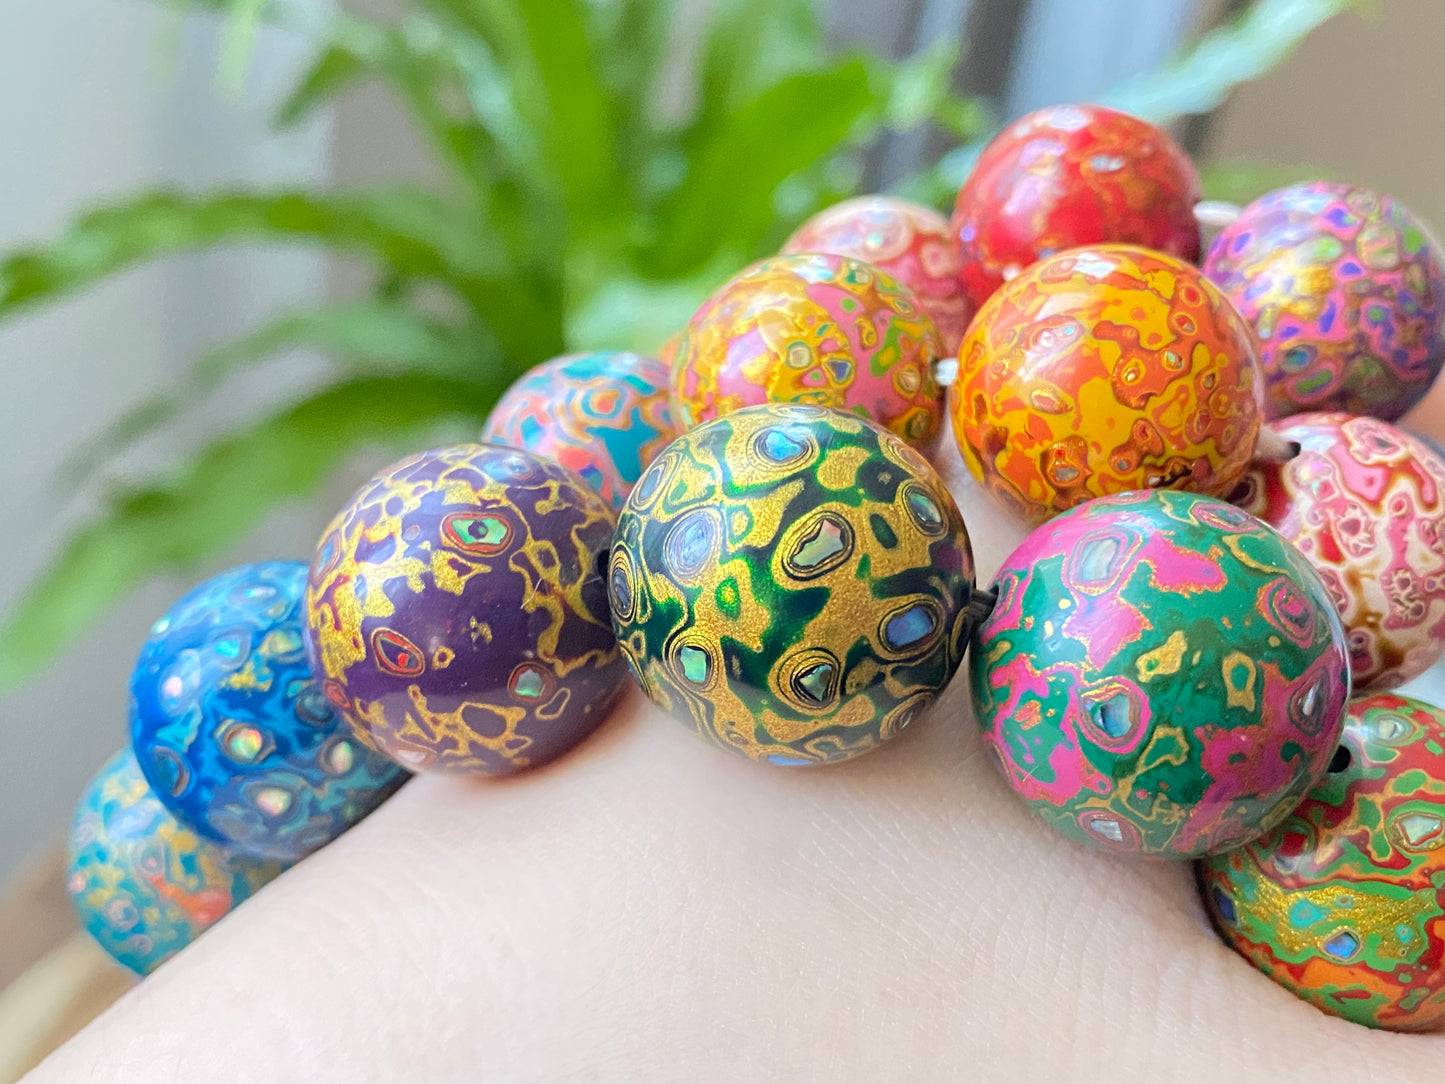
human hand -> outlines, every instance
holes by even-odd
[[[962,673],[927,717],[877,752],[837,766],[795,771],[756,764],[710,750],[631,691],[592,740],[555,764],[511,780],[417,779],[350,834],[287,873],[148,980],[34,1074],[32,1081],[763,1080],[1234,1080],[1435,1079],[1440,1039],[1379,1033],[1326,1016],[1274,985],[1214,937],[1198,904],[1189,865],[1131,860],[1087,850],[1049,832],[1016,800],[983,755]],[[970,481],[946,433],[936,457],[970,527],[983,582],[1022,536]]]

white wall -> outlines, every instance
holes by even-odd
[[[1220,159],[1250,159],[1313,166],[1339,180],[1373,186],[1402,200],[1431,225],[1437,235],[1445,234],[1445,4],[1438,0],[1385,0],[1326,23],[1285,63],[1258,82],[1240,89],[1222,109],[1210,141],[1210,153]]]
[[[266,110],[302,57],[297,42],[262,34],[247,86],[238,96],[216,90],[216,26],[202,16],[180,23],[159,4],[135,0],[5,0],[0,3],[0,250],[54,235],[71,215],[107,198],[163,183],[189,186],[314,180],[329,170],[330,122],[278,139],[266,139]],[[165,388],[191,357],[277,310],[323,291],[325,264],[306,254],[250,252],[179,258],[126,276],[67,305],[0,326],[0,462],[7,464],[0,487],[0,608],[6,608],[53,555],[64,527],[83,520],[94,503],[57,490],[53,471],[67,455],[123,408]],[[125,740],[126,677],[147,626],[187,585],[173,580],[152,584],[105,617],[43,678],[0,701],[0,880],[21,856],[58,837],[89,772]],[[227,557],[303,555],[318,529],[307,512],[277,518]],[[277,389],[253,386],[227,397],[226,414],[206,421],[228,423]],[[149,448],[135,467],[162,465],[179,449],[175,443]]]

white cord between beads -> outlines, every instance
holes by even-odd
[[[1224,201],[1212,200],[1204,200],[1194,205],[1194,216],[1201,226],[1221,230],[1232,224],[1242,214],[1242,208],[1238,205]]]

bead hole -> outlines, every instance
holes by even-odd
[[[1330,774],[1337,774],[1347,771],[1352,763],[1352,753],[1346,745],[1340,745],[1335,752],[1328,769]]]

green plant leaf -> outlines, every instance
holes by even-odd
[[[1270,191],[1305,181],[1338,179],[1331,173],[1306,165],[1288,165],[1251,161],[1230,161],[1211,164],[1201,169],[1201,181],[1204,198],[1242,204],[1247,204]]]
[[[1330,19],[1350,9],[1359,7],[1368,0],[1258,0],[1230,23],[1201,35],[1174,59],[1156,70],[1123,81],[1096,99],[1102,104],[1163,125],[1186,115],[1204,113],[1216,108],[1234,87],[1261,77],[1289,56],[1308,34]],[[964,146],[944,157],[926,186],[931,192],[956,192],[967,177],[984,145],[982,141]]]
[[[177,389],[139,404],[85,443],[61,468],[59,476],[67,487],[80,484],[102,467],[109,458],[142,436],[164,425],[206,398],[226,376],[286,349],[310,348],[327,352],[349,377],[382,369],[414,371],[433,376],[492,384],[517,374],[502,371],[495,344],[421,313],[413,306],[378,300],[340,303],[334,306],[288,313],[200,359]]]
[[[597,0],[590,6],[596,54],[608,61],[598,64],[598,71],[615,105],[618,139],[613,155],[621,163],[639,161],[651,152],[659,117],[657,108],[663,69],[668,57],[672,6],[651,0]]]
[[[507,260],[495,238],[480,231],[464,210],[415,189],[380,189],[347,194],[323,195],[296,190],[273,193],[224,192],[200,197],[164,191],[82,216],[63,236],[49,244],[11,255],[0,263],[0,317],[25,305],[55,300],[142,261],[226,242],[246,240],[305,242],[369,257],[387,271],[446,285],[493,330],[504,352],[523,357],[551,356],[562,346],[561,286],[556,274]]]
[[[855,130],[860,121],[876,109],[877,101],[869,85],[868,65],[858,57],[841,61],[827,70],[790,75],[729,115],[695,150],[691,170],[663,210],[656,246],[646,270],[650,278],[684,277],[713,260],[720,251],[734,250],[746,257],[756,251],[776,222],[773,201],[778,186],[788,177],[819,162]]]
[[[326,389],[246,431],[209,445],[168,483],[120,492],[95,519],[65,542],[60,556],[7,616],[0,634],[7,637],[8,648],[0,657],[0,692],[36,673],[46,660],[86,629],[97,614],[148,577],[164,570],[189,570],[233,544],[273,506],[311,492],[348,455],[366,445],[403,450],[446,417],[481,421],[497,389],[481,390],[477,384],[409,374],[403,377],[370,377]]]
[[[550,0],[546,3],[523,1],[517,4],[527,31],[526,48],[535,62],[545,97],[548,124],[544,141],[550,161],[564,187],[570,212],[579,224],[611,215],[616,167],[612,157],[616,125],[610,95],[599,76],[591,49],[584,0]]]
[[[269,0],[233,0],[222,43],[219,73],[221,85],[234,92],[242,89],[258,30],[265,16]]]
[[[497,370],[498,356],[495,347],[409,305],[365,300],[287,314],[262,328],[207,355],[194,368],[196,378],[209,388],[237,369],[284,348],[309,347],[333,353],[349,368],[386,365],[459,379],[488,383],[506,376]]]
[[[333,44],[323,50],[308,68],[276,112],[275,122],[278,128],[290,128],[307,119],[319,106],[333,100],[352,85],[368,76],[370,72],[367,59],[353,49]]]
[[[598,284],[584,303],[575,307],[569,315],[568,337],[570,348],[580,350],[627,349],[646,354],[656,351],[663,342],[680,330],[712,290],[738,267],[734,264],[722,262],[707,267],[686,279],[642,280],[617,267],[599,276]]]
[[[328,196],[302,191],[264,193],[222,192],[198,197],[164,190],[82,215],[60,238],[48,244],[13,254],[0,262],[0,316],[22,306],[56,299],[142,261],[230,241],[247,240],[287,240],[317,243],[371,257],[389,267],[415,277],[432,279],[462,289],[498,270],[497,258],[462,239],[465,233],[435,198],[414,190],[395,190]]]
[[[610,217],[617,189],[613,156],[616,120],[612,100],[595,64],[586,0],[423,0],[430,9],[452,21],[452,33],[470,33],[481,43],[510,84],[510,101],[537,140],[547,164],[547,179],[560,190],[573,221],[579,224]]]
[[[379,26],[362,19],[337,16],[328,30],[329,42],[278,110],[276,121],[279,126],[293,124],[353,84],[371,78],[387,84],[408,113],[420,136],[429,142],[443,164],[461,185],[484,195],[490,180],[501,170],[503,149],[472,113],[462,107],[461,77],[446,29],[427,17],[414,16],[396,25]]]
[[[1201,35],[1186,51],[1154,71],[1126,79],[1100,97],[1099,103],[1161,124],[1186,115],[1205,113],[1219,106],[1233,87],[1259,78],[1285,60],[1309,34],[1330,19],[1360,4],[1360,0],[1257,0],[1231,23]]]
[[[877,62],[882,69],[875,78],[881,78],[889,88],[884,114],[888,126],[896,131],[907,131],[947,115],[956,122],[967,117],[971,103],[953,96],[951,86],[953,74],[960,58],[961,42],[958,38],[945,38],[894,65],[884,60]],[[984,115],[980,109],[978,119]]]
[[[499,64],[494,52],[485,40],[469,33],[447,34],[445,45],[448,51],[448,62],[455,67],[463,94],[473,114],[502,153],[510,169],[521,178],[545,187],[553,183],[546,174],[544,153],[536,130],[518,107],[513,86]]]
[[[811,0],[720,0],[712,5],[704,36],[700,69],[699,104],[694,128],[704,140],[732,113],[789,76],[825,66],[827,55],[816,9]]]

